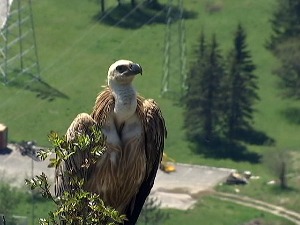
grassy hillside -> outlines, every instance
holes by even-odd
[[[163,16],[159,11],[139,20],[138,28],[127,28],[123,26],[135,12],[131,12],[129,8],[118,18],[123,18],[121,22],[110,24],[95,19],[99,12],[97,1],[83,0],[41,0],[33,2],[33,8],[42,79],[47,85],[42,86],[50,98],[43,98],[35,92],[30,91],[21,87],[7,86],[0,86],[0,122],[6,124],[9,128],[9,137],[10,141],[35,140],[41,145],[48,145],[47,135],[51,129],[63,134],[77,113],[90,112],[97,94],[105,83],[108,66],[117,59],[124,58],[140,63],[143,67],[144,75],[136,78],[135,85],[140,93],[146,97],[153,98],[157,100],[161,107],[167,123],[169,134],[166,146],[166,152],[178,161],[233,168],[252,171],[263,178],[255,187],[260,188],[271,178],[270,173],[260,164],[242,163],[234,162],[228,159],[210,159],[193,153],[185,139],[183,127],[183,109],[172,101],[168,99],[160,97],[161,80],[163,72],[165,24],[161,23]],[[255,121],[254,127],[276,140],[276,147],[288,149],[298,153],[298,135],[300,131],[299,116],[295,112],[300,108],[300,103],[282,99],[276,86],[276,77],[271,73],[277,62],[269,52],[265,50],[264,45],[270,33],[269,19],[275,4],[274,0],[255,1],[251,0],[217,0],[213,1],[203,0],[184,0],[185,11],[192,12],[195,17],[188,18],[185,22],[188,60],[188,66],[193,60],[194,47],[197,43],[202,28],[208,39],[215,32],[224,55],[232,45],[234,32],[239,22],[243,24],[247,32],[247,43],[257,68],[256,73],[259,78],[259,94],[261,99],[256,106]],[[248,145],[249,150],[261,154],[268,151],[271,147]],[[206,11],[208,4],[216,4],[220,10],[216,12]],[[250,195],[256,195],[249,186],[245,188],[245,192]],[[32,85],[40,85],[31,80],[26,80]],[[293,122],[284,115],[292,115]],[[175,66],[179,62],[171,62]]]
[[[41,68],[41,77],[50,87],[48,91],[53,94],[60,92],[61,96],[49,101],[37,97],[36,93],[20,88],[0,86],[0,117],[2,122],[8,125],[10,130],[9,135],[10,140],[33,139],[44,145],[48,144],[47,135],[51,129],[63,133],[78,112],[90,112],[96,95],[105,83],[107,67],[115,60],[121,58],[127,58],[140,63],[144,70],[144,76],[137,78],[135,82],[138,91],[147,97],[155,98],[161,106],[167,121],[169,132],[166,151],[177,156],[179,161],[202,163],[201,158],[192,157],[184,137],[184,132],[182,128],[182,109],[169,100],[160,97],[161,80],[163,71],[165,25],[154,19],[162,16],[159,11],[148,19],[143,18],[142,22],[146,24],[138,29],[121,28],[119,23],[109,25],[95,19],[100,7],[94,1],[85,1],[75,0],[75,2],[53,0],[54,1],[33,1],[33,7]],[[299,107],[298,103],[282,100],[275,85],[276,78],[270,73],[276,64],[275,59],[265,50],[264,45],[269,35],[270,30],[269,21],[274,4],[274,0],[258,1],[245,0],[215,1],[220,8],[219,12],[209,13],[206,9],[208,3],[213,1],[191,1],[184,2],[186,11],[196,14],[195,18],[186,19],[187,59],[188,66],[193,60],[193,49],[197,42],[201,29],[203,29],[208,39],[215,32],[225,56],[231,46],[234,32],[239,21],[243,24],[247,32],[247,42],[257,68],[256,73],[259,77],[260,96],[261,100],[257,105],[257,112],[255,116],[255,127],[276,140],[277,146],[293,149],[297,148],[297,132],[300,126],[289,123],[283,115],[285,110],[289,107]],[[124,12],[123,22],[134,13],[129,9]],[[251,150],[260,151],[265,148],[250,145]],[[149,25],[150,22],[158,22]],[[175,65],[179,62],[171,62]]]

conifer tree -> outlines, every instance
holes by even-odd
[[[281,63],[274,71],[274,72],[280,79],[278,82],[282,96],[284,97],[293,98],[299,100],[300,98],[300,34],[298,38],[290,38],[285,41],[276,47],[274,52],[276,57],[278,58]]]
[[[184,125],[186,129],[186,135],[190,141],[194,141],[198,139],[200,135],[201,131],[201,118],[197,115],[200,114],[200,108],[198,107],[199,103],[199,85],[203,72],[203,67],[205,66],[204,57],[206,53],[206,47],[207,49],[204,32],[202,32],[200,37],[199,44],[196,48],[195,55],[196,60],[193,63],[187,76],[186,81],[187,89],[185,94],[183,98],[183,102],[185,106],[185,116]]]
[[[210,46],[206,45],[204,34],[202,33],[200,37],[199,45],[196,52],[197,56],[196,60],[191,69],[187,79],[187,83],[188,89],[185,96],[184,101],[186,107],[185,116],[185,125],[187,132],[187,137],[193,141],[210,142],[218,135],[218,126],[220,119],[220,106],[222,101],[221,98],[221,83],[224,73],[223,60],[219,50],[215,35],[213,35]]]
[[[272,31],[273,31],[269,41],[267,44],[267,48],[271,50],[274,50],[278,45],[287,40],[287,38],[294,38],[298,36],[299,38],[300,34],[300,0],[278,0],[278,4],[276,9],[273,14],[273,18],[271,20]]]
[[[225,94],[227,99],[225,105],[226,105],[225,112],[226,117],[225,134],[230,142],[237,138],[240,131],[248,130],[252,128],[251,124],[253,119],[253,115],[254,109],[253,105],[259,98],[257,92],[258,88],[257,83],[257,78],[255,74],[254,75],[255,66],[252,61],[250,53],[247,49],[246,40],[246,34],[242,26],[239,24],[236,31],[234,39],[234,46],[232,50],[229,55],[228,69],[227,86],[228,91]]]
[[[300,62],[299,64],[300,56],[300,0],[278,0],[278,7],[275,11],[273,15],[273,19],[271,20],[272,28],[273,32],[268,43],[267,47],[274,55],[280,62],[279,66],[273,71],[280,78],[279,83],[280,90],[284,97],[288,97],[298,99],[300,99]]]

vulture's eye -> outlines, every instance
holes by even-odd
[[[116,70],[120,73],[121,73],[125,72],[128,68],[126,66],[122,65],[118,66],[117,65]]]

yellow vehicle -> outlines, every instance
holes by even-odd
[[[167,154],[163,153],[162,162],[161,160],[160,168],[161,170],[167,173],[174,172],[176,171],[175,164],[175,160],[167,156]]]

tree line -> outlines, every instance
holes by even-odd
[[[184,124],[187,132],[187,136],[189,140],[195,143],[200,143],[208,146],[225,141],[232,145],[236,140],[240,139],[242,134],[252,129],[254,105],[259,99],[257,81],[257,77],[254,72],[255,68],[250,52],[247,47],[246,40],[246,32],[240,23],[237,27],[234,37],[233,46],[226,57],[222,56],[215,33],[208,44],[204,32],[201,33],[199,43],[196,49],[195,55],[196,60],[192,65],[187,77],[187,89],[183,101],[185,108],[185,119]]]
[[[245,30],[243,26],[239,24],[234,35],[232,47],[225,57],[221,53],[217,40],[216,35],[212,36],[209,42],[202,31],[195,53],[195,60],[191,66],[187,78],[187,89],[182,101],[185,107],[185,119],[184,123],[187,138],[193,143],[215,148],[217,144],[231,147],[239,141],[246,141],[252,135],[254,140],[260,138],[264,141],[273,141],[264,134],[253,129],[253,114],[255,111],[255,103],[259,102],[258,89],[258,78],[255,72],[256,67],[253,62],[251,54],[247,47]],[[300,99],[300,0],[278,0],[278,4],[270,20],[272,29],[272,33],[266,44],[266,48],[277,58],[279,62],[278,67],[272,72],[279,77],[278,85],[283,97],[288,97],[294,99]],[[200,151],[206,151],[202,147]]]

